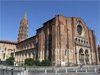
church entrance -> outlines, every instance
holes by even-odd
[[[80,63],[84,64],[84,55],[82,47],[79,51],[79,59]]]

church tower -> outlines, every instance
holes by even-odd
[[[18,42],[20,42],[28,38],[28,22],[26,12],[25,12],[24,16],[20,23],[19,33],[18,36]]]

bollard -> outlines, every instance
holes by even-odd
[[[26,71],[24,71],[24,75],[26,75]]]
[[[1,74],[3,74],[3,69],[1,69]]]
[[[76,72],[77,74],[77,70],[76,68]]]
[[[26,70],[26,73],[28,73],[28,70]]]
[[[82,67],[81,70],[82,72]]]
[[[2,74],[4,75],[4,70],[3,68]]]
[[[11,75],[13,75],[13,69],[11,69]]]
[[[73,68],[73,70],[74,72],[75,68]]]
[[[96,72],[96,68],[94,68],[94,72]]]
[[[89,71],[89,66],[88,69]]]
[[[7,75],[7,67],[5,71],[6,73]]]
[[[24,71],[23,70],[23,75],[24,75]]]
[[[20,73],[16,74],[19,75],[20,75]]]
[[[22,71],[21,74],[22,75],[24,75]]]
[[[66,73],[68,73],[67,68],[66,69]]]
[[[47,73],[47,70],[45,68],[45,73]]]
[[[59,67],[58,70],[59,72]]]
[[[57,73],[57,70],[55,70],[55,73]]]
[[[87,69],[85,71],[87,74]]]

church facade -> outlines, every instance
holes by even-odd
[[[20,27],[18,37],[18,41],[13,43],[16,48],[13,48],[14,51],[11,54],[11,56],[14,56],[17,63],[24,62],[25,59],[28,58],[33,58],[35,60],[37,59],[41,61],[45,59],[46,59],[52,62],[52,65],[59,66],[65,66],[80,65],[78,64],[82,63],[86,65],[92,64],[91,65],[95,64],[99,64],[99,58],[98,53],[97,42],[96,38],[95,33],[94,31],[89,29],[84,21],[79,17],[67,17],[60,15],[55,15],[57,16],[48,21],[44,23],[42,27],[36,30],[36,35],[29,38],[28,37],[28,22],[27,17],[25,12],[24,18],[23,18],[20,23]],[[3,44],[10,44],[8,43],[2,42],[2,43],[0,42],[1,46]]]

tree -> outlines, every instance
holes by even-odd
[[[13,57],[8,57],[10,58],[6,59],[6,63],[10,65],[14,65],[15,58]]]
[[[26,60],[25,58],[25,65],[32,66],[33,65],[33,61],[35,61],[31,58],[27,58]]]

